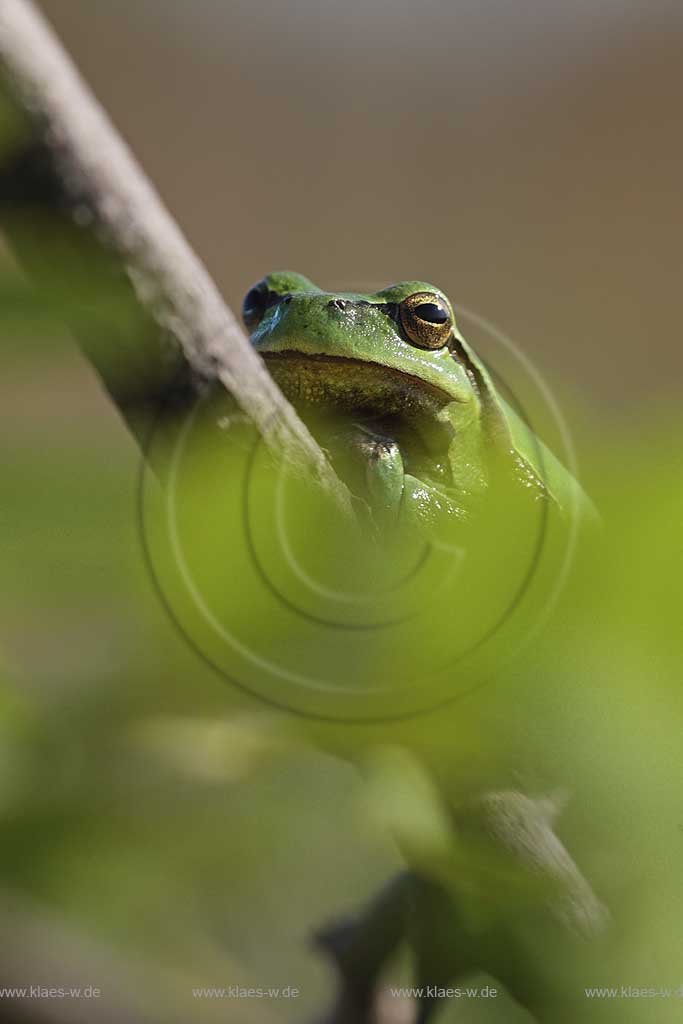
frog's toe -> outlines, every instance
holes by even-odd
[[[398,445],[391,440],[380,438],[366,442],[366,482],[371,503],[385,516],[395,519],[398,515],[404,487],[404,473],[403,460]]]

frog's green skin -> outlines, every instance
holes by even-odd
[[[373,502],[390,513],[399,507],[427,522],[438,513],[465,519],[473,502],[487,490],[493,463],[506,466],[533,500],[547,500],[568,513],[581,498],[576,482],[497,393],[486,370],[458,330],[449,300],[438,288],[421,281],[402,282],[372,294],[324,292],[300,274],[284,271],[269,274],[246,295],[244,315],[254,345],[285,394],[294,402],[346,410],[355,415],[366,413],[370,418],[358,423],[347,441],[367,461],[367,487]],[[417,293],[425,293],[449,313],[448,338],[440,348],[420,348],[408,336],[401,315],[402,303]],[[404,447],[382,426],[387,417],[408,422],[420,436],[423,457],[416,476],[404,462]]]

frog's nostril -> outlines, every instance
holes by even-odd
[[[328,308],[335,308],[341,311],[345,310],[348,304],[345,300],[341,299],[332,299],[328,304]]]

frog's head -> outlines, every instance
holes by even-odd
[[[442,409],[455,403],[469,408],[468,420],[480,418],[490,386],[486,372],[470,351],[458,329],[451,304],[442,291],[427,282],[406,281],[370,294],[324,292],[301,274],[285,271],[272,273],[250,289],[243,303],[243,318],[255,346],[286,395],[295,401],[384,415],[398,415],[408,419],[430,414],[444,420]]]
[[[305,416],[307,410],[342,411],[364,432],[356,450],[378,452],[364,442],[369,433],[396,442],[407,473],[421,484],[414,493],[421,500],[425,482],[460,499],[486,491],[494,465],[509,471],[530,497],[550,497],[563,509],[576,503],[577,484],[498,393],[486,369],[460,333],[450,301],[440,289],[424,281],[406,281],[369,294],[325,292],[299,273],[283,271],[270,274],[248,290],[243,306],[243,318],[254,345],[283,392]]]

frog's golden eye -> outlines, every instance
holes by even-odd
[[[242,318],[246,328],[250,331],[254,330],[260,322],[266,310],[271,303],[271,293],[265,280],[262,280],[252,287],[247,293],[243,301],[242,310]]]
[[[450,337],[453,327],[450,311],[445,301],[437,294],[429,292],[419,292],[408,297],[399,304],[399,315],[402,328],[411,343],[418,347],[426,349],[440,349],[446,345]]]

